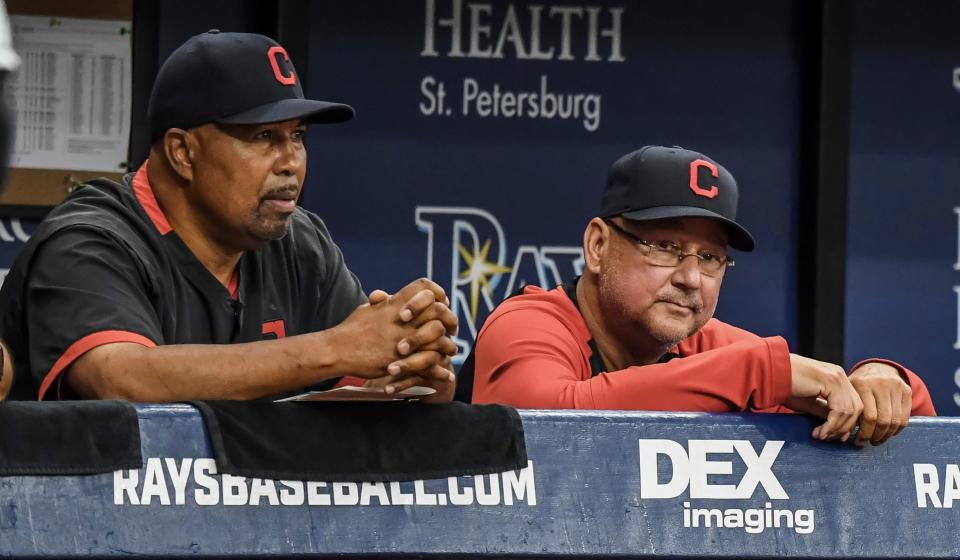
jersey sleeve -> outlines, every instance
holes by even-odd
[[[40,246],[31,264],[24,291],[30,374],[39,388],[38,398],[52,397],[51,389],[59,386],[61,376],[77,358],[97,346],[118,342],[131,342],[150,347],[163,343],[159,320],[151,301],[147,270],[122,241],[97,229],[76,227],[59,231]]]
[[[911,416],[936,416],[937,414],[927,387],[920,377],[916,374],[898,363],[888,360],[883,359],[871,358],[862,361],[854,365],[850,370],[851,373],[864,364],[873,362],[887,364],[897,369],[903,379],[910,386],[912,393],[912,397]]]
[[[545,319],[536,309],[517,309],[501,315],[486,327],[477,342],[474,390],[474,402],[497,402],[523,408],[545,408],[688,411],[721,412],[772,407],[788,399],[790,390],[790,366],[786,342],[781,337],[761,338],[754,335],[734,337],[725,331],[730,340],[701,340],[697,353],[663,363],[627,368],[590,377],[581,345],[572,332],[558,321]]]
[[[681,346],[688,345],[688,351],[701,350],[705,348],[715,348],[734,341],[759,338],[755,335],[714,319],[710,321],[700,333],[684,342]],[[872,358],[859,362],[848,371],[851,373],[863,364],[874,362],[887,364],[898,370],[905,381],[910,385],[912,392],[912,416],[936,416],[936,412],[926,385],[918,375],[898,363],[888,360]],[[758,412],[795,412],[790,409],[779,404],[771,407],[758,407],[751,409]]]

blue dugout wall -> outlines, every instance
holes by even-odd
[[[957,430],[957,419],[915,419],[904,435],[880,447],[859,449],[837,443],[812,442],[808,419],[793,415],[522,411],[529,462],[522,471],[411,482],[283,481],[219,474],[199,412],[185,405],[138,407],[143,467],[90,476],[16,476],[0,478],[0,554],[7,556],[102,557],[124,555],[155,557],[299,557],[366,556],[545,558],[561,557],[892,558],[952,558],[960,555],[955,504],[960,498],[960,473],[952,440]]]

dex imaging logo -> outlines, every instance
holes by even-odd
[[[772,500],[789,500],[789,496],[773,472],[773,466],[784,445],[784,441],[767,441],[758,453],[751,442],[746,440],[688,440],[686,447],[673,440],[653,439],[639,439],[640,475],[640,499],[675,499],[686,493],[690,500],[682,503],[683,528],[707,527],[736,528],[755,534],[771,528],[791,528],[800,535],[814,532],[814,510],[774,509]],[[694,500],[753,500],[759,487],[770,501],[765,501],[762,508],[701,508],[693,505]],[[740,472],[739,464],[746,466],[743,474],[736,478],[735,471]]]

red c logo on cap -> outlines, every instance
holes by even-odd
[[[279,66],[277,55],[281,55],[284,61],[289,62],[289,56],[283,47],[279,46],[274,46],[269,49],[267,55],[274,74],[278,82],[284,85],[296,85],[296,75],[292,70],[288,76],[283,74]]]
[[[710,162],[702,159],[698,159],[690,163],[690,188],[695,194],[712,199],[718,195],[719,191],[717,185],[712,185],[710,189],[701,188],[698,183],[699,167],[705,167],[709,169],[713,178],[718,178],[718,170],[716,166]]]

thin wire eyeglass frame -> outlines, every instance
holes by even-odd
[[[727,268],[735,266],[735,261],[728,256],[720,257],[713,256],[718,260],[710,261],[698,253],[684,253],[677,244],[672,242],[669,249],[661,247],[653,242],[647,241],[620,226],[609,218],[602,220],[615,231],[621,235],[637,244],[647,251],[643,253],[652,265],[666,267],[678,267],[686,257],[692,256],[698,259],[698,268],[701,274],[712,277],[722,276]],[[718,263],[716,270],[711,270],[712,263]],[[669,260],[663,259],[669,256]]]

